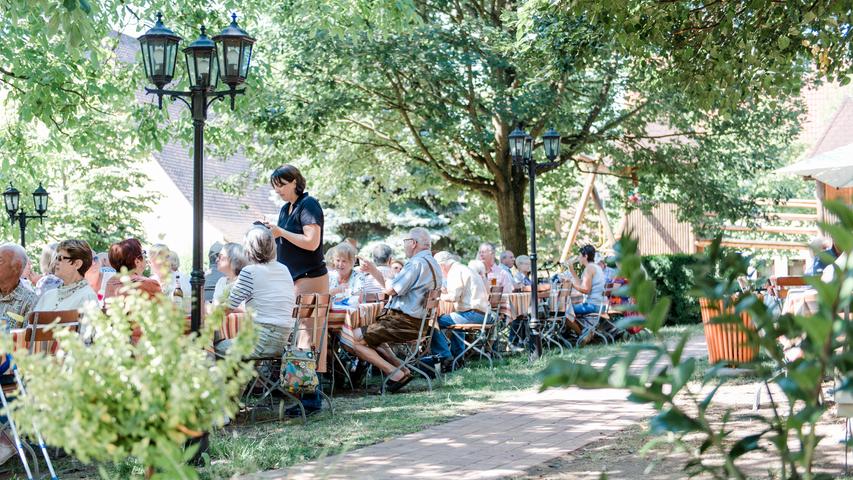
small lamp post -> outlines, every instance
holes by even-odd
[[[245,89],[238,88],[248,77],[254,39],[236,24],[237,14],[232,14],[232,23],[212,39],[207,36],[205,26],[201,27],[199,37],[183,50],[189,79],[190,92],[163,89],[174,77],[179,42],[181,38],[165,26],[162,21],[162,14],[158,12],[156,25],[139,38],[146,76],[155,88],[145,88],[147,93],[157,95],[158,107],[162,109],[163,95],[182,102],[191,110],[194,129],[193,159],[193,267],[191,274],[192,297],[191,330],[195,332],[200,328],[203,297],[204,274],[202,266],[203,187],[204,129],[208,108],[214,101],[230,97],[233,111],[236,95],[245,93]],[[226,90],[215,91],[220,79],[230,87]]]
[[[521,125],[509,134],[510,153],[514,166],[528,168],[529,184],[530,230],[530,251],[532,284],[529,320],[530,330],[528,345],[531,361],[541,357],[542,346],[538,315],[538,288],[535,207],[535,183],[537,170],[557,165],[560,152],[560,134],[553,129],[549,129],[542,138],[545,154],[549,161],[544,163],[537,163],[533,157],[533,138],[521,129]]]
[[[49,195],[40,182],[38,187],[32,194],[33,198],[34,208],[36,215],[28,215],[24,209],[20,207],[20,193],[10,182],[9,186],[3,194],[5,208],[10,218],[12,224],[18,222],[20,229],[20,243],[22,247],[26,247],[26,228],[29,220],[33,219],[37,219],[42,223],[48,208]]]

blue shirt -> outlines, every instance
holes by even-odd
[[[428,292],[441,286],[443,281],[441,269],[429,250],[423,250],[414,255],[392,281],[391,286],[397,294],[390,301],[388,305],[390,309],[397,310],[412,317],[421,318],[424,313],[424,306]]]

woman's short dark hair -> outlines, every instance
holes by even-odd
[[[81,267],[77,269],[81,276],[85,274],[91,266],[93,262],[92,250],[87,242],[83,240],[71,239],[73,240],[65,240],[59,243],[56,249],[57,253],[62,250],[66,251],[71,260],[71,261],[78,260],[82,261]]]
[[[596,251],[594,246],[588,244],[581,247],[579,252],[581,256],[585,256],[589,262],[594,262],[595,254]]]
[[[110,264],[115,270],[120,272],[123,267],[130,271],[136,267],[135,262],[137,258],[143,258],[143,251],[141,243],[136,238],[130,238],[111,245],[109,251],[108,256]]]
[[[271,175],[270,180],[272,186],[279,186],[294,181],[296,182],[295,193],[300,196],[305,190],[306,186],[306,182],[300,171],[295,166],[287,164],[289,165],[283,165],[275,169]]]

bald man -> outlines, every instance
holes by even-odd
[[[36,296],[33,290],[29,288],[21,278],[27,259],[24,249],[17,244],[7,244],[0,245],[0,326],[7,332],[18,324],[18,318],[13,318],[14,315],[25,318],[32,309],[36,301]]]

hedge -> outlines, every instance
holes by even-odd
[[[657,297],[669,296],[672,300],[669,316],[666,321],[667,324],[688,324],[701,322],[700,310],[698,300],[687,295],[694,286],[694,276],[691,268],[696,262],[695,256],[684,254],[673,254],[671,255],[651,255],[643,257],[643,265],[649,275],[657,284]]]

